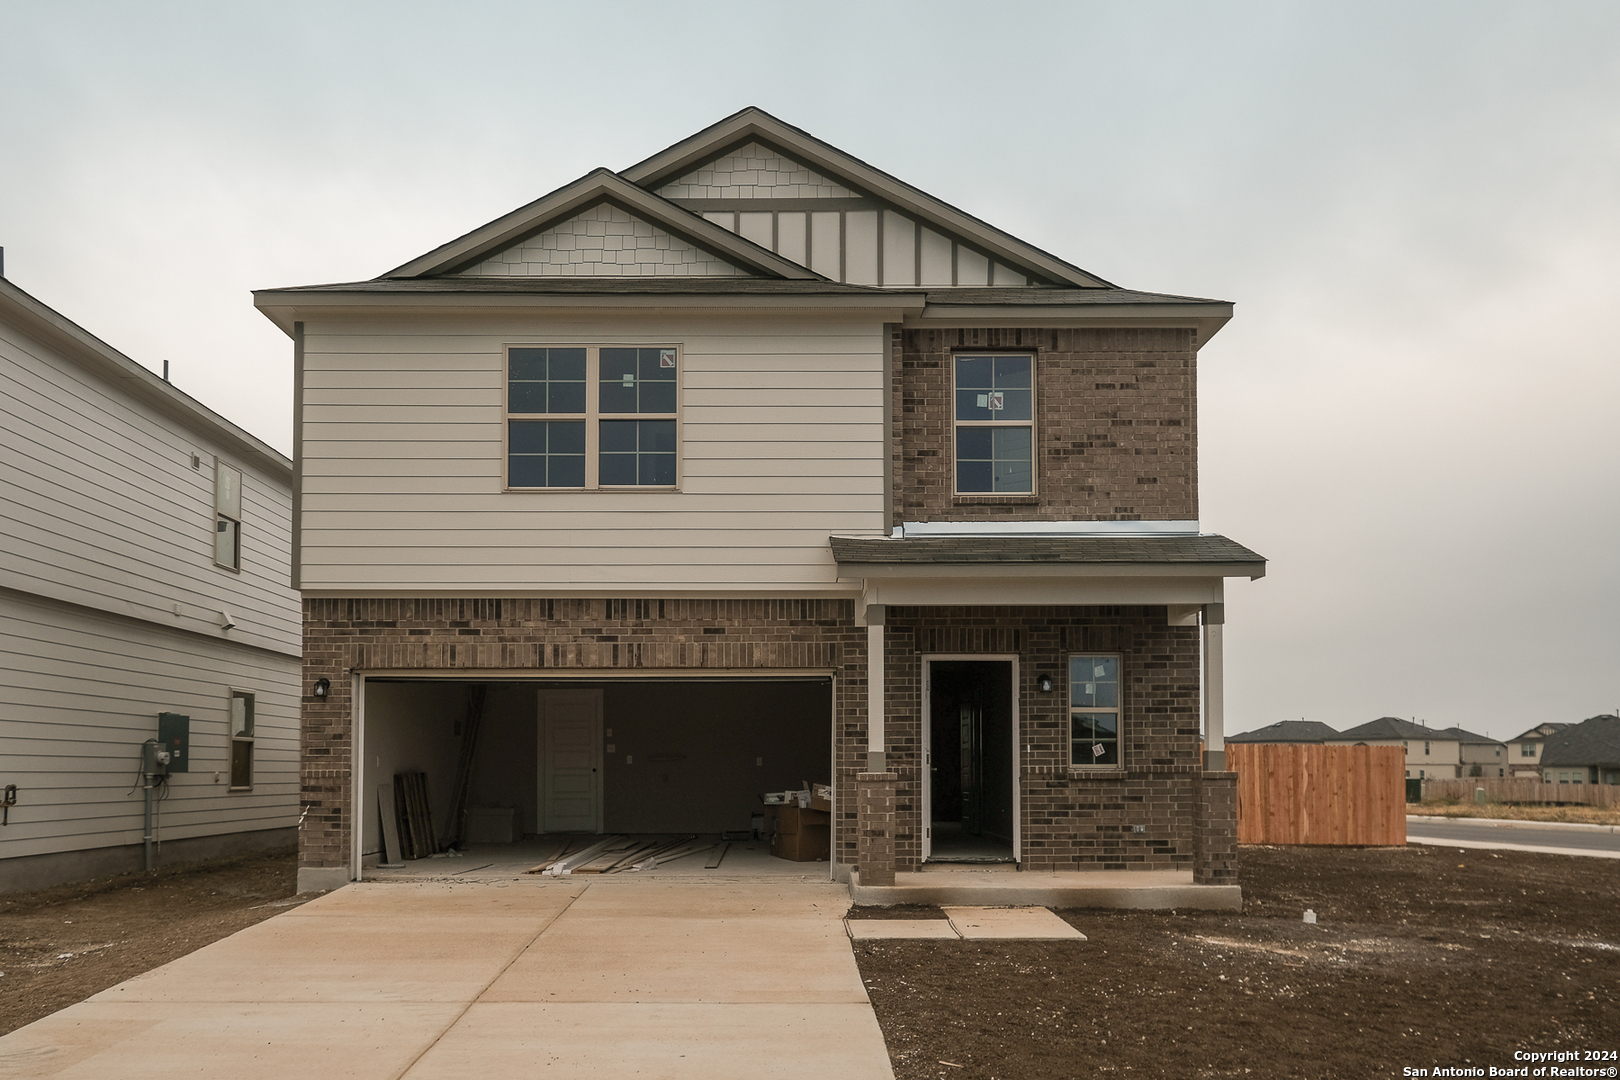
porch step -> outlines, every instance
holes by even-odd
[[[907,904],[974,906],[1038,906],[1051,908],[1188,909],[1241,911],[1243,905],[1240,885],[1195,885],[1190,871],[1035,873],[966,868],[945,870],[936,868],[922,872],[897,874],[894,886],[862,886],[856,869],[849,873],[851,900],[858,906],[884,906]]]

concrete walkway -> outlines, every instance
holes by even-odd
[[[296,1077],[429,1080],[475,1076],[730,1078],[823,1077],[893,1080],[885,1045],[858,973],[842,920],[849,894],[842,885],[795,882],[702,884],[534,877],[510,883],[359,883],[333,892],[0,1038],[0,1078],[164,1080],[203,1076],[249,1080]]]

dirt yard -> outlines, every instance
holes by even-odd
[[[209,863],[155,872],[130,874],[27,894],[0,894],[0,1035],[272,916],[292,906],[296,877],[295,857],[289,854]]]
[[[1470,1075],[1527,1065],[1515,1052],[1575,1051],[1603,1056],[1559,1063],[1602,1071],[1540,1075],[1615,1075],[1620,1039],[1620,862],[1608,859],[1411,846],[1403,849],[1245,848],[1240,858],[1246,910],[1238,914],[1059,912],[1090,939],[1085,942],[872,942],[855,948],[900,1080],[927,1078],[1034,1080],[1100,1075],[1177,1078],[1369,1078]],[[1315,926],[1302,921],[1307,907],[1319,916]]]
[[[991,1078],[1034,1080],[1098,1075],[1173,1078],[1402,1078],[1407,1070],[1514,1068],[1516,1052],[1620,1051],[1620,863],[1616,860],[1430,847],[1399,849],[1244,848],[1240,862],[1247,905],[1243,914],[1061,912],[1090,939],[1084,942],[880,942],[855,948],[900,1080]],[[289,856],[223,863],[0,898],[0,1033],[11,1030],[296,904],[293,859]],[[1617,1075],[1614,1057],[1555,1064],[1604,1070],[1561,1075]],[[912,909],[911,917],[941,917],[935,909]],[[1318,912],[1315,926],[1301,921],[1306,907]]]

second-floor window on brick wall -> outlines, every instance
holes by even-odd
[[[1035,490],[1034,459],[1034,357],[1029,354],[956,354],[953,358],[955,492],[960,495],[993,494],[1032,494]]]
[[[512,346],[507,349],[507,420],[506,487],[516,489],[674,488],[678,481],[678,349],[670,346]]]

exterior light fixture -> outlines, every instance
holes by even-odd
[[[1045,673],[1040,673],[1037,678],[1037,689],[1043,693],[1050,693],[1053,688],[1053,682],[1051,676]]]
[[[330,682],[328,678],[323,677],[316,680],[313,686],[313,696],[318,700],[323,700],[327,698],[330,690]]]

